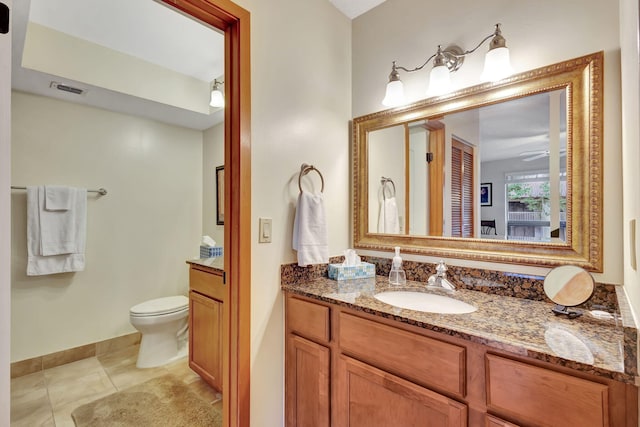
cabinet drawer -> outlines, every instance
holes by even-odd
[[[487,406],[490,410],[505,414],[526,424],[541,426],[551,426],[560,425],[588,427],[589,426],[609,426],[608,387],[602,384],[586,380],[494,355],[486,354],[486,386]]]
[[[359,361],[345,356],[340,356],[338,363],[337,412],[337,425],[356,427],[385,426],[419,426],[442,427],[467,427],[468,409],[466,405]]]
[[[206,272],[192,268],[190,268],[189,276],[190,290],[191,290],[218,300],[224,302],[226,298],[226,289],[221,275]]]
[[[286,313],[288,326],[290,331],[302,336],[318,341],[328,342],[330,340],[329,325],[329,308],[325,306],[290,297],[287,300]]]
[[[447,343],[348,314],[340,313],[340,347],[347,353],[390,372],[397,374],[420,384],[430,386],[463,397],[466,393],[465,383],[466,375],[466,348]]]

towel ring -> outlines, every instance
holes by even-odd
[[[395,185],[392,179],[383,176],[382,175],[381,180],[383,199],[386,199],[385,190],[387,188],[386,184],[389,183],[391,184],[393,191],[393,193],[391,197],[395,197],[396,195],[396,190]]]
[[[320,177],[321,181],[321,191],[323,194],[324,190],[324,181],[323,176],[319,170],[312,165],[309,165],[305,163],[301,164],[301,168],[298,181],[300,193],[302,193],[301,179],[302,177],[303,176],[307,174],[311,171],[316,171]]]

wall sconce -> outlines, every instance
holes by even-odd
[[[221,86],[225,82],[214,79],[213,87],[211,92],[210,105],[211,107],[220,108],[224,108],[225,104],[225,100],[224,95],[222,91]]]
[[[464,61],[465,56],[474,52],[486,41],[490,39],[489,50],[486,54],[484,68],[481,78],[482,81],[497,81],[512,74],[513,70],[510,64],[509,53],[505,38],[501,35],[500,24],[496,24],[494,32],[482,39],[476,47],[470,50],[463,51],[460,47],[453,45],[443,50],[438,44],[437,52],[429,57],[422,65],[412,69],[399,66],[393,61],[385,96],[382,102],[383,106],[393,107],[405,104],[403,84],[400,79],[398,69],[409,73],[423,69],[433,58],[433,67],[430,73],[430,78],[427,96],[436,96],[444,94],[451,90],[450,74],[460,68]]]

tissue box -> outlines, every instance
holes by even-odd
[[[355,266],[345,266],[341,264],[329,264],[328,272],[329,278],[336,280],[367,278],[375,277],[375,265],[371,263],[363,262],[359,265]]]
[[[200,249],[200,258],[207,258],[218,257],[222,256],[223,252],[223,248],[221,247],[214,247],[202,246],[201,244]]]

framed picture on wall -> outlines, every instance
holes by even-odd
[[[484,183],[480,184],[480,205],[483,206],[492,206],[492,183]]]
[[[224,166],[217,166],[216,169],[216,221],[217,225],[224,225]]]

